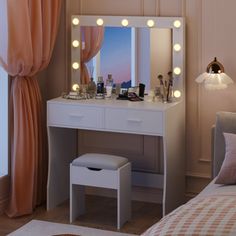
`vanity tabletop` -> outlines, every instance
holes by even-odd
[[[181,101],[169,103],[155,102],[141,101],[133,102],[126,100],[117,100],[116,98],[108,99],[97,99],[77,100],[67,99],[60,97],[49,100],[47,103],[50,104],[63,104],[83,106],[88,106],[119,109],[119,108],[124,109],[146,110],[160,111],[164,111],[176,106],[181,103]]]

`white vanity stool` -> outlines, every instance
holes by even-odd
[[[74,221],[78,216],[85,213],[85,186],[90,186],[106,188],[113,189],[117,189],[117,228],[120,229],[125,222],[131,218],[131,165],[127,158],[112,155],[92,153],[88,153],[80,156],[74,160],[70,165],[70,222]]]

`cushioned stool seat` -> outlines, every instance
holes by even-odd
[[[113,155],[101,154],[91,153],[87,153],[89,154],[85,154],[73,160],[72,165],[77,166],[88,167],[92,168],[105,169],[112,170],[116,170],[125,164],[128,163],[128,159],[123,157]]]
[[[119,229],[126,221],[130,219],[131,215],[131,165],[127,158],[112,155],[92,153],[88,153],[81,156],[77,158],[71,163],[70,168],[70,222],[74,221],[79,215],[84,214],[85,210],[85,201],[84,197],[85,193],[85,186],[90,186],[108,188],[117,190],[117,228]]]

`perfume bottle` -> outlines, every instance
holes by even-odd
[[[90,98],[94,98],[94,97],[96,93],[96,83],[95,83],[93,78],[91,76],[90,82],[88,84],[88,93],[90,97]]]
[[[108,74],[108,77],[106,81],[106,98],[111,98],[112,94],[113,82],[112,74]]]
[[[103,77],[101,76],[98,77],[97,86],[97,91],[96,98],[101,99],[99,98],[103,99],[104,97],[104,84]]]
[[[162,102],[166,103],[167,101],[167,95],[165,83],[163,76],[161,75],[162,74],[158,75],[158,78],[160,82],[160,90],[162,101]]]
[[[168,72],[169,80],[167,92],[167,102],[171,103],[173,99],[173,81],[172,72],[170,72],[172,71]]]

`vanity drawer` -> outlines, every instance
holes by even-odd
[[[65,127],[80,128],[103,128],[103,120],[104,118],[103,111],[104,110],[99,108],[90,106],[70,105],[66,104],[57,104],[49,103],[48,106],[48,125],[51,126],[57,125],[61,125]]]
[[[109,130],[131,131],[133,133],[147,134],[162,135],[163,133],[163,116],[162,112],[154,111],[139,110],[117,109],[108,108],[105,112],[105,128]]]

